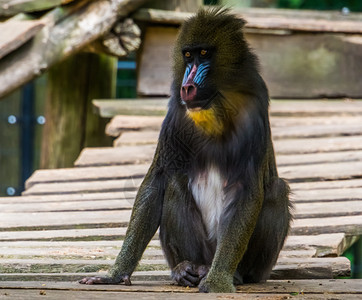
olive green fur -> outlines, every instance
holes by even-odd
[[[198,266],[210,267],[208,274],[198,284],[200,292],[235,292],[235,284],[263,281],[267,279],[283,245],[291,220],[288,184],[278,176],[271,137],[268,112],[269,100],[267,88],[259,73],[258,61],[245,40],[242,31],[245,22],[224,9],[201,10],[183,24],[175,46],[173,71],[174,75],[168,112],[163,124],[153,162],[138,192],[123,246],[107,278],[90,279],[90,283],[117,283],[128,280],[138,263],[147,245],[160,226],[160,240],[169,266],[174,270],[184,261],[189,261]],[[182,53],[183,47],[213,47],[216,53],[211,59],[210,72],[207,77],[208,83],[217,90],[218,96],[201,100],[213,99],[212,105],[216,105],[222,114],[221,120],[228,123],[222,136],[211,137],[199,131],[186,114],[186,107],[181,103],[180,90],[186,66]],[[231,201],[221,214],[216,241],[209,240],[202,214],[196,203],[189,185],[192,180],[207,170],[210,165],[218,167],[224,181],[223,194]]]

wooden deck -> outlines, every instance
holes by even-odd
[[[84,149],[75,164],[75,169],[37,170],[28,181],[22,197],[0,198],[0,298],[7,294],[21,298],[27,294],[35,298],[47,295],[56,298],[73,296],[96,299],[103,297],[105,292],[110,299],[119,297],[118,292],[125,298],[136,298],[179,299],[197,290],[169,285],[169,272],[156,234],[146,251],[133,277],[134,286],[88,286],[80,285],[74,282],[86,275],[104,273],[112,264],[120,249],[130,215],[134,197],[152,158],[159,129],[163,118],[160,114],[161,109],[157,109],[154,116],[116,116],[109,125],[106,132],[116,137],[115,147]],[[240,293],[232,298],[257,297],[264,299],[280,299],[301,294],[316,299],[360,299],[362,295],[362,280],[335,279],[350,275],[350,263],[347,258],[340,256],[362,235],[362,101],[308,101],[273,101],[271,107],[271,123],[280,175],[288,179],[293,192],[292,197],[295,204],[295,218],[291,231],[268,283],[238,287]],[[196,295],[201,299],[217,299],[212,295]],[[128,110],[123,106],[116,109],[117,114]]]

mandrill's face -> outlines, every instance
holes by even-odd
[[[182,102],[186,106],[189,111],[197,111],[209,108],[213,99],[217,96],[218,92],[214,84],[212,83],[211,76],[213,59],[215,55],[215,48],[204,46],[200,46],[192,47],[186,46],[182,48],[182,54],[186,67],[180,91],[180,95]]]
[[[210,136],[222,136],[226,129],[232,127],[244,99],[239,92],[244,91],[249,95],[249,90],[253,90],[251,83],[255,73],[249,66],[254,66],[253,60],[243,36],[242,29],[245,22],[227,14],[223,11],[217,11],[210,13],[202,11],[195,17],[188,20],[183,24],[174,49],[174,78],[172,91],[173,99],[182,104],[187,116],[201,129]]]

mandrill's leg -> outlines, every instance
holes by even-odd
[[[236,280],[235,284],[248,283],[254,283],[264,281],[268,278],[273,266],[276,262],[280,251],[284,243],[285,238],[288,232],[291,218],[288,196],[289,192],[289,186],[281,179],[277,177],[265,192],[265,198],[262,209],[259,216],[258,221],[252,236],[249,242],[248,248],[241,261],[238,266],[234,279],[238,278],[242,278],[242,282]]]
[[[164,180],[162,176],[158,176],[153,164],[141,185],[135,201],[130,221],[122,248],[116,259],[115,264],[106,276],[86,277],[78,282],[82,284],[117,284],[123,282],[127,285],[131,284],[130,278],[147,245],[155,233],[160,223],[162,211],[162,207],[164,192]]]
[[[185,286],[197,286],[202,278],[205,277],[211,264],[214,253],[215,246],[209,243],[207,235],[202,219],[202,217],[188,188],[188,178],[185,176],[181,176],[170,179],[166,192],[160,228],[160,237],[163,249],[168,262],[172,270],[172,278],[179,284]]]

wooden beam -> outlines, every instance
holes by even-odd
[[[56,280],[46,281],[1,281],[0,286],[3,293],[8,292],[14,292],[15,297],[22,299],[32,297],[39,299],[39,290],[46,290],[55,298],[64,299],[76,298],[82,296],[86,299],[104,299],[105,294],[110,299],[116,299],[122,297],[122,299],[183,299],[187,298],[200,299],[266,299],[289,299],[297,298],[324,299],[330,298],[337,299],[358,299],[362,293],[362,279],[354,280],[338,279],[336,280],[321,279],[317,280],[269,280],[265,283],[253,284],[245,284],[238,287],[238,294],[221,296],[216,294],[199,294],[197,288],[187,288],[171,284],[171,281],[162,282],[156,281],[151,281],[143,282],[135,280],[132,286],[125,286],[124,284],[114,285],[81,285],[72,280],[65,282],[55,282]],[[79,273],[78,277],[88,276],[87,274]],[[99,296],[95,293],[100,291]],[[140,273],[136,271],[136,276]]]
[[[343,100],[339,99],[335,100],[295,100],[297,99],[284,100],[272,99],[270,105],[270,114],[274,117],[272,120],[276,117],[289,117],[289,118],[277,119],[279,123],[288,123],[287,127],[298,125],[307,124],[313,125],[318,124],[353,124],[361,124],[360,119],[362,115],[362,100]],[[153,98],[125,99],[96,99],[92,102],[96,113],[100,114],[102,117],[109,118],[117,115],[160,116],[166,115],[169,98],[165,97]],[[317,116],[325,118],[317,118],[307,119],[304,117],[314,117]],[[295,119],[300,120],[299,124]],[[339,117],[333,119],[333,116]],[[290,118],[293,116],[296,118]]]
[[[40,299],[39,290],[45,290],[54,298],[61,299],[82,298],[87,299],[104,299],[106,294],[108,299],[141,299],[184,299],[188,298],[197,299],[289,299],[298,299],[302,298],[317,299],[359,299],[362,293],[362,279],[349,280],[343,279],[331,280],[327,279],[309,280],[269,280],[265,283],[251,284],[245,284],[238,287],[238,294],[221,296],[217,294],[199,294],[197,288],[187,288],[171,284],[171,281],[162,282],[158,281],[150,281],[144,282],[135,280],[131,286],[125,286],[124,284],[114,285],[81,285],[74,281],[77,278],[81,278],[90,274],[80,273],[77,274],[65,274],[69,276],[73,275],[73,281],[68,278],[68,282],[56,282],[56,280],[44,281],[41,274],[23,274],[26,276],[35,278],[39,275],[42,280],[38,279],[31,281],[1,281],[0,286],[2,293],[7,292],[19,299],[32,298]],[[21,274],[16,274],[11,278],[16,279]],[[1,274],[2,277],[8,275],[9,279],[12,274]],[[135,272],[135,278],[139,276],[140,272]],[[99,292],[98,296],[95,291]],[[56,278],[58,274],[54,274]],[[50,276],[50,274],[44,274]]]
[[[62,0],[51,0],[53,1],[45,0],[0,0],[0,16],[10,16],[15,15],[19,13],[26,12],[30,12],[46,10],[55,7],[64,3],[66,1]],[[68,1],[66,2],[70,2],[72,1]]]
[[[0,59],[19,47],[29,40],[38,32],[43,28],[45,24],[40,21],[22,21],[10,20],[0,24],[0,32],[2,33],[0,36]]]
[[[269,89],[271,97],[287,99],[293,98],[298,99],[329,97],[343,97],[360,98],[362,94],[362,88],[360,84],[362,65],[362,35],[324,32],[317,34],[313,32],[298,32],[288,35],[276,35],[265,32],[261,33],[246,33],[244,36],[259,58],[261,66],[261,73]],[[172,77],[172,49],[178,33],[178,28],[169,26],[148,26],[145,31],[145,37],[143,43],[142,52],[140,56],[137,91],[142,97],[155,96],[169,96]],[[362,22],[358,22],[360,29]]]
[[[10,55],[0,61],[0,98],[14,90],[18,87],[39,75],[56,63],[61,61],[65,58],[82,50],[85,46],[106,34],[114,25],[118,20],[123,18],[148,0],[101,0],[99,1],[80,1],[63,8],[61,10],[55,9],[41,19],[47,24],[34,38],[31,42],[18,49]],[[66,22],[61,21],[66,17]]]
[[[362,18],[361,14],[353,14],[350,16],[338,17],[336,13],[326,12],[320,12],[317,14],[308,14],[311,12],[291,12],[287,10],[267,10],[268,14],[265,13],[266,10],[260,10],[256,8],[247,10],[233,9],[233,12],[241,18],[247,19],[246,30],[250,29],[269,30],[286,30],[284,34],[290,31],[322,32],[356,33],[362,33]],[[153,9],[141,9],[133,15],[134,19],[140,21],[158,24],[171,25],[179,25],[193,14],[190,13],[177,11],[169,11]]]

